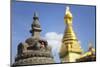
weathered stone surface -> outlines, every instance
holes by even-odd
[[[54,63],[53,61],[52,63],[52,58],[44,57],[30,57],[32,58],[22,59],[15,62],[16,65],[24,65],[37,64],[45,64]]]
[[[31,29],[32,36],[31,37],[26,39],[24,43],[23,42],[19,43],[17,50],[17,57],[16,55],[14,66],[19,65],[23,65],[38,64],[43,64],[50,63],[54,63],[53,58],[51,52],[51,47],[48,46],[48,42],[40,37],[40,34],[41,30],[40,25],[38,19],[39,19],[35,13],[33,18],[34,20],[32,26],[32,31]]]

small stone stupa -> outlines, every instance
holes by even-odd
[[[32,22],[30,33],[32,34],[30,38],[29,36],[28,40],[27,38],[23,44],[23,42],[19,43],[17,50],[17,57],[16,55],[14,66],[25,65],[41,64],[47,64],[54,63],[54,62],[51,52],[51,48],[52,47],[48,46],[48,42],[40,37],[40,32],[42,31],[41,28],[39,21],[39,19],[37,14],[35,11],[34,15],[33,20],[34,18],[33,24]]]

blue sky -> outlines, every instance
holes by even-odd
[[[32,35],[29,32],[30,28],[31,30],[31,25],[33,21],[33,15],[35,11],[38,13],[39,19],[42,29],[41,36],[44,37],[45,37],[45,34],[49,32],[55,32],[59,34],[63,34],[64,32],[65,26],[64,22],[64,18],[66,6],[70,6],[70,9],[73,15],[73,27],[78,39],[79,40],[80,40],[82,48],[85,51],[87,51],[88,47],[88,44],[91,40],[93,43],[94,48],[95,46],[95,33],[96,35],[95,28],[95,7],[93,6],[85,6],[77,5],[61,4],[50,4],[42,3],[26,2],[20,2],[16,1],[18,2],[12,2],[11,15],[12,21],[11,19],[12,23],[11,21],[12,27],[12,59],[13,57],[13,60],[16,55],[17,45],[21,42],[25,42],[23,41]],[[56,62],[60,59],[56,58]],[[58,55],[57,56],[58,58]]]

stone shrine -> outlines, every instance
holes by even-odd
[[[44,39],[43,40],[40,36],[40,33],[42,30],[40,25],[38,16],[36,12],[34,14],[33,20],[34,18],[33,24],[32,22],[30,33],[31,33],[31,37],[28,38],[24,41],[26,42],[23,42],[19,43],[18,47],[17,48],[17,57],[16,55],[14,66],[25,65],[41,64],[47,64],[54,63],[53,57],[51,53],[51,48],[52,47],[48,46],[48,42]]]

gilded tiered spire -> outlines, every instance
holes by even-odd
[[[72,23],[73,17],[69,7],[67,7],[66,10],[65,17],[64,18],[66,26],[65,33],[64,32],[63,42],[67,42],[65,41],[71,39],[73,40],[77,40],[77,39],[74,32],[72,27]]]
[[[69,7],[67,7],[66,10],[64,18],[66,26],[63,38],[62,40],[62,44],[60,54],[61,58],[63,59],[62,62],[75,62],[75,59],[80,56],[80,55],[82,52],[82,50],[79,42],[73,30],[72,23],[73,17]]]
[[[73,17],[69,7],[66,7],[65,17],[64,18],[65,22],[67,25],[72,24],[72,21]]]

